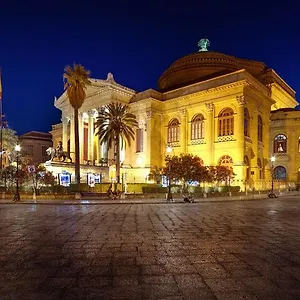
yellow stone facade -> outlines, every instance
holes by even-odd
[[[300,132],[295,125],[296,116],[300,117],[300,113],[292,109],[298,104],[295,98],[295,93],[273,70],[266,67],[263,63],[241,59],[219,53],[207,51],[188,55],[176,61],[163,73],[158,82],[158,90],[151,89],[139,92],[121,85],[114,80],[110,72],[106,80],[92,79],[92,85],[87,88],[87,98],[80,110],[79,128],[80,134],[81,164],[99,167],[107,162],[108,168],[113,158],[112,150],[108,151],[106,145],[100,145],[95,133],[94,124],[99,108],[111,102],[121,102],[129,105],[131,112],[136,115],[139,123],[138,139],[122,151],[121,158],[123,178],[125,182],[146,182],[151,165],[163,166],[165,164],[166,146],[172,146],[172,154],[191,153],[200,157],[205,165],[214,165],[223,164],[232,167],[235,175],[232,185],[239,185],[244,188],[267,189],[270,185],[270,158],[273,154],[272,140],[276,134],[283,133],[287,136],[289,145],[286,155],[279,154],[275,164],[282,163],[290,174],[287,179],[297,183],[300,161],[299,142]],[[52,131],[54,146],[61,140],[65,149],[74,152],[74,130],[73,111],[64,92],[53,104],[62,111],[62,123],[53,125]],[[281,120],[282,116],[279,111],[287,108],[291,109],[291,117]],[[292,162],[295,158],[298,163],[297,167]],[[105,179],[112,180],[112,174]]]

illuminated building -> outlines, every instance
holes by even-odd
[[[292,139],[288,123],[280,121],[287,108],[291,118],[287,118],[292,125],[299,113],[293,109],[297,104],[294,90],[274,71],[261,62],[238,58],[221,53],[208,51],[201,47],[199,52],[185,56],[175,61],[159,78],[157,90],[149,89],[141,92],[137,92],[116,82],[110,72],[106,80],[91,79],[92,85],[87,88],[87,97],[80,111],[79,123],[81,164],[98,167],[113,158],[112,150],[107,151],[107,146],[100,144],[94,133],[94,123],[98,111],[103,106],[113,101],[129,104],[131,112],[137,116],[139,127],[136,131],[136,138],[132,145],[122,150],[121,160],[123,168],[122,172],[128,181],[145,182],[151,165],[163,166],[165,162],[166,146],[172,146],[174,156],[183,153],[191,153],[200,157],[206,165],[225,165],[233,168],[235,175],[233,185],[264,190],[270,186],[270,160],[276,143],[277,155],[275,170],[278,163],[287,168],[291,177],[286,176],[285,180],[298,181],[298,170],[300,162],[300,129]],[[74,131],[73,110],[64,92],[53,104],[62,111],[62,123],[54,125],[52,131],[54,146],[62,140],[64,149],[74,153]],[[297,153],[299,162],[297,166],[290,163],[293,153]],[[279,135],[280,141],[273,142],[275,135]],[[293,144],[286,146],[290,139]],[[286,140],[280,135],[285,135]]]

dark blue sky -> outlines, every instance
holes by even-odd
[[[30,1],[25,4],[10,0],[8,4],[1,4],[0,19],[1,36],[0,43],[0,64],[3,70],[3,108],[9,125],[20,134],[33,130],[46,131],[51,130],[51,125],[60,121],[60,112],[53,106],[54,96],[60,96],[63,90],[62,74],[65,66],[74,62],[82,64],[91,71],[93,78],[105,79],[108,72],[112,72],[116,81],[139,91],[149,88],[156,88],[157,81],[162,72],[176,59],[198,50],[197,41],[206,36],[211,42],[210,50],[221,52],[239,57],[262,61],[272,68],[296,91],[300,90],[299,72],[300,68],[300,46],[298,14],[299,7],[272,1],[188,1],[181,1],[179,6],[175,1],[83,1],[49,1],[46,5],[39,2]]]

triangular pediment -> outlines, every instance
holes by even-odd
[[[115,81],[112,74],[108,72],[107,78],[106,80],[98,79],[91,78],[90,81],[91,81],[91,85],[87,86],[86,94],[86,98],[88,99],[94,96],[111,91],[112,90],[120,90],[127,93],[132,94],[132,95],[136,93],[135,91],[131,89],[121,85]],[[65,92],[58,98],[55,97],[54,102],[54,106],[59,109],[63,109],[61,108],[69,104],[69,100],[68,100],[66,92]]]

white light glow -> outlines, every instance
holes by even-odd
[[[171,146],[167,146],[167,150],[166,148],[167,153],[171,153],[172,151],[172,147]]]

